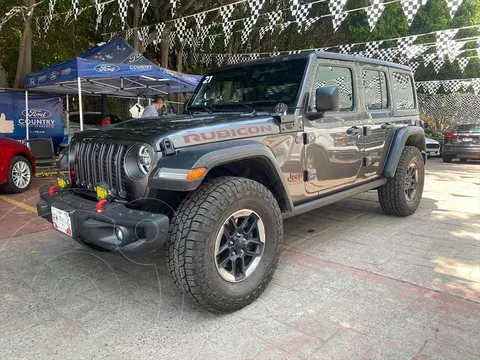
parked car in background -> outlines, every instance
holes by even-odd
[[[466,162],[470,159],[480,159],[480,124],[465,124],[456,126],[451,132],[444,135],[444,145],[442,151],[442,157],[444,162],[449,163],[455,158],[459,158],[461,162]]]
[[[428,137],[425,138],[426,144],[426,149],[428,158],[437,156],[441,156],[441,145],[438,141]]]
[[[30,186],[36,170],[34,157],[27,146],[15,140],[4,137],[0,137],[0,186],[1,190],[10,193],[19,193],[27,190]]]

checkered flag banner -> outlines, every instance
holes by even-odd
[[[303,31],[307,31],[313,24],[321,18],[320,16],[316,17],[315,17],[307,19],[303,27]]]
[[[134,31],[133,29],[127,29],[125,33],[125,40],[127,40],[127,41],[131,39],[133,35]]]
[[[142,20],[150,4],[150,0],[141,0],[141,18]]]
[[[277,52],[272,52],[268,55],[271,57],[279,56],[280,54],[280,52],[276,51]]]
[[[412,45],[414,41],[419,37],[415,35],[413,36],[406,37],[398,39],[397,40],[397,46],[399,51],[403,53],[406,49]]]
[[[142,44],[144,49],[148,46],[149,42],[149,32],[150,34],[149,26],[145,26],[140,29],[140,32],[142,40]]]
[[[445,61],[444,59],[436,59],[438,60],[433,60],[432,63],[434,67],[435,72],[438,74],[442,66],[444,65]]]
[[[278,32],[282,33],[290,24],[295,23],[292,21],[289,21],[285,22],[281,24],[280,25],[280,31]]]
[[[258,18],[258,14],[256,15],[252,15],[251,17],[244,19],[243,24],[244,22],[244,28],[241,35],[241,41],[243,45],[247,40],[252,30],[255,23],[257,22]]]
[[[206,12],[202,12],[202,13],[195,14],[194,17],[195,20],[197,25],[197,28],[201,28],[206,18],[207,13]]]
[[[421,55],[430,48],[426,46],[421,44],[417,44],[419,45],[411,45],[403,49],[402,54],[403,52],[404,57],[409,60]]]
[[[415,73],[418,68],[420,64],[420,62],[411,62],[407,65],[412,69],[412,71]]]
[[[420,7],[426,4],[428,0],[400,0],[403,11],[407,19],[408,26],[410,27]]]
[[[268,25],[259,29],[259,36],[260,40],[262,39],[266,32],[270,32],[273,33],[275,26],[279,24],[281,20],[282,16],[282,11],[279,10],[268,13]]]
[[[338,46],[338,52],[342,54],[348,54],[350,53],[353,46],[352,44],[346,44]]]
[[[461,84],[462,90],[465,92],[467,92],[470,86],[470,83],[467,81],[462,81]]]
[[[455,15],[458,9],[461,5],[463,2],[463,0],[446,0],[448,9],[449,9],[451,18],[453,18]]]
[[[1,32],[3,25],[9,20],[16,15],[20,13],[22,13],[28,8],[21,6],[17,6],[12,8],[6,13],[5,14],[1,20],[0,18],[0,32]]]
[[[424,54],[423,57],[424,66],[426,67],[431,61],[437,57],[437,54],[435,53],[431,53],[429,54]]]
[[[377,54],[377,58],[381,60],[392,62],[398,54],[400,52],[396,49],[388,48],[381,48],[383,49],[378,49]]]
[[[331,15],[332,19],[332,23],[334,31],[335,33],[345,19],[346,18],[348,13],[344,13],[342,12],[347,2],[347,0],[329,0],[328,5]]]
[[[299,0],[291,0],[290,10],[291,10],[292,15],[295,19],[295,21],[297,24],[297,28],[299,33],[301,33],[303,26],[307,19],[312,5],[311,3],[307,4],[299,4]]]
[[[125,29],[126,21],[125,21],[127,17],[128,7],[129,0],[117,0],[119,8],[119,14],[122,25],[122,29]]]
[[[450,50],[453,37],[454,38],[458,31],[458,29],[449,29],[447,30],[437,31],[436,34],[436,44],[437,54],[440,59],[445,57],[446,55],[447,57]]]
[[[430,81],[426,82],[422,82],[424,83],[422,84],[425,91],[430,94],[436,94],[440,86],[441,85],[439,81]]]
[[[224,43],[226,49],[232,35],[233,22],[230,22],[229,20],[235,8],[235,5],[231,4],[223,6],[220,9],[220,14],[222,19],[222,23],[224,34]]]
[[[457,80],[449,80],[445,81],[442,81],[443,89],[444,87],[445,91],[454,93],[460,90],[461,86],[461,82]]]
[[[79,14],[79,10],[78,6],[79,4],[79,0],[72,0],[73,14],[75,20],[77,20],[77,18]]]
[[[178,18],[176,19],[175,19],[174,23],[176,35],[178,36],[179,41],[183,44],[184,39],[185,35],[186,25],[186,18]]]
[[[156,39],[156,43],[161,43],[161,42],[163,38],[163,32],[165,27],[165,23],[157,23],[156,25],[155,23]]]
[[[198,44],[202,46],[213,24],[209,24],[209,25],[202,27],[198,29],[197,30]]]
[[[477,95],[479,93],[480,89],[480,78],[475,78],[471,80],[471,84],[474,94]]]
[[[369,24],[370,30],[371,32],[374,29],[384,10],[385,6],[383,2],[383,0],[371,0],[371,6],[370,6],[366,8],[367,20]]]
[[[40,23],[38,18],[34,18],[35,24],[37,31],[38,37],[41,37],[42,36],[41,31]],[[0,31],[1,33],[1,28],[2,24],[0,21]]]
[[[100,2],[100,0],[95,0],[95,7],[97,15],[96,22],[96,29],[98,29],[99,23],[100,25],[102,21],[102,17],[105,6],[105,4]]]
[[[462,50],[462,49],[466,43],[467,42],[461,41],[452,41],[449,43],[448,50],[448,58],[451,64],[452,63],[453,63],[456,58],[465,50]]]
[[[368,42],[364,45],[364,49],[360,53],[361,56],[368,57],[372,58],[378,50],[383,41],[377,41],[373,42]]]
[[[170,0],[171,7],[171,11],[172,17],[174,16],[176,9],[178,1],[179,0]]]
[[[50,0],[48,6],[48,15],[46,16],[44,16],[45,23],[44,24],[44,30],[45,34],[46,34],[51,24],[53,17],[54,5],[55,7],[56,0]]]
[[[215,42],[216,38],[216,36],[210,35],[212,36],[208,36],[210,47],[211,48],[212,48]]]
[[[422,89],[423,85],[423,84],[419,82],[415,82],[415,85],[417,92]]]
[[[469,58],[457,58],[457,61],[460,69],[463,74],[470,60]]]

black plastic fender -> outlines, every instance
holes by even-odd
[[[426,151],[425,136],[423,128],[416,126],[406,126],[397,130],[392,141],[383,171],[383,176],[387,177],[394,177],[398,164],[404,148],[406,145],[418,147],[422,153],[424,162],[426,162]]]
[[[293,204],[287,190],[287,185],[281,170],[272,152],[269,147],[257,141],[249,140],[239,140],[234,141],[200,145],[178,149],[175,155],[165,156],[160,159],[151,174],[149,180],[149,187],[153,189],[177,191],[192,191],[198,188],[210,170],[221,165],[236,161],[254,158],[262,160],[264,164],[262,170],[266,171],[270,180],[272,180],[277,192],[284,200],[284,206],[289,212],[293,208]],[[178,169],[188,170],[203,167],[207,168],[207,173],[200,179],[190,181],[183,179],[161,178],[157,175],[161,168]]]

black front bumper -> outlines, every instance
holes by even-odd
[[[78,238],[84,241],[112,251],[119,251],[126,254],[133,254],[138,255],[147,253],[163,246],[167,240],[169,225],[169,218],[165,215],[130,209],[123,204],[113,202],[104,205],[104,212],[96,212],[96,202],[84,198],[76,194],[71,190],[58,191],[52,196],[48,195],[50,186],[46,185],[40,188],[40,200],[37,204],[38,215],[52,222],[51,206],[69,213],[72,227],[72,237]],[[117,229],[121,230],[123,236],[121,240],[116,235]]]

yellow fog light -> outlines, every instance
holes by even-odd
[[[96,189],[97,199],[100,200],[107,199],[109,194],[107,189],[106,189],[100,185],[96,187]]]
[[[62,176],[58,176],[57,179],[57,183],[60,188],[64,189],[68,187],[69,185],[69,180]]]

